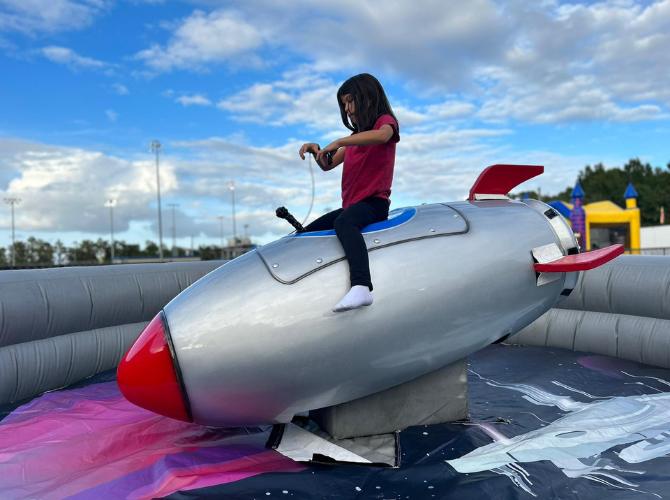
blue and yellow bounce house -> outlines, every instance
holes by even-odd
[[[588,250],[605,247],[616,243],[623,244],[628,253],[638,253],[640,246],[640,211],[637,205],[638,194],[633,185],[629,183],[624,194],[626,207],[622,208],[609,200],[598,201],[583,205],[584,192],[579,182],[577,182],[572,192],[572,203],[568,203],[558,200],[548,203],[570,221],[583,249]]]

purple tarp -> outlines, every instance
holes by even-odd
[[[77,389],[48,393],[15,410],[0,422],[0,498],[109,498],[150,498],[212,485],[223,484],[267,472],[284,472],[301,471],[304,467],[264,447],[269,430],[258,429],[214,429],[163,417],[134,406],[122,397],[115,382],[104,382]]]

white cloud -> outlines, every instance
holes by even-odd
[[[95,17],[106,11],[109,2],[104,0],[85,0],[81,1],[67,0],[0,0],[0,31],[16,31],[28,34],[47,33],[84,28],[92,23]]]
[[[573,79],[559,83],[546,89],[523,87],[516,88],[511,86],[499,98],[486,101],[479,113],[480,118],[488,120],[520,119],[527,122],[542,123],[573,122],[602,120],[607,121],[641,121],[663,117],[663,109],[658,105],[653,104],[625,105],[619,104],[610,94],[598,86],[593,77],[577,77]]]
[[[664,0],[646,6],[630,2],[553,6],[543,9],[516,7],[513,12],[521,33],[507,50],[504,58],[495,64],[478,69],[478,77],[487,84],[487,94],[480,116],[486,119],[501,120],[512,118],[534,123],[553,123],[587,121],[640,121],[667,117],[667,108],[670,103],[670,73],[661,69],[670,64],[670,54],[662,46],[670,46],[670,1]]]
[[[116,122],[118,118],[118,113],[111,109],[109,109],[105,111],[105,114],[110,122]]]
[[[127,228],[130,220],[152,220],[153,212],[150,205],[155,195],[155,174],[153,162],[149,159],[142,161],[132,161],[81,149],[60,147],[8,139],[0,139],[0,170],[6,180],[1,189],[22,199],[21,209],[17,213],[16,225],[21,231],[31,235],[34,231],[83,232],[103,234],[108,230],[108,213],[104,206],[105,199],[114,198],[119,199],[115,215],[120,232]],[[174,165],[168,162],[161,166],[161,181],[163,190],[168,195],[178,187]]]
[[[176,101],[184,106],[211,106],[212,102],[206,97],[200,94],[194,94],[192,95],[184,95],[177,98]]]
[[[545,165],[548,173],[524,187],[535,190],[539,185],[545,193],[556,193],[573,183],[580,169],[594,159],[584,156],[563,156],[547,151],[524,151],[510,148],[504,138],[514,133],[509,129],[444,127],[430,132],[404,132],[397,148],[394,184],[392,198],[394,207],[418,204],[425,202],[441,202],[465,199],[470,187],[483,168],[494,163],[533,163]],[[235,178],[241,197],[237,200],[242,206],[270,214],[276,206],[285,205],[300,219],[306,214],[310,192],[308,164],[297,159],[298,141],[290,141],[281,147],[273,148],[249,146],[229,139],[216,137],[202,140],[181,142],[173,145],[195,153],[198,158],[184,163],[192,180],[183,180],[181,188],[190,192],[193,198],[225,197],[227,181]],[[340,206],[340,184],[341,168],[325,173],[314,167],[317,197],[311,220],[329,208],[333,209]],[[268,231],[276,236],[288,227],[268,219]],[[615,161],[605,157],[604,161]]]
[[[169,143],[161,158],[160,168],[163,203],[164,241],[169,242],[172,220],[167,203],[177,203],[177,236],[182,239],[194,235],[202,243],[218,241],[220,226],[217,216],[224,215],[225,238],[232,236],[231,199],[228,183],[233,180],[236,186],[236,220],[239,235],[247,223],[256,241],[267,242],[289,232],[292,228],[274,216],[274,209],[284,204],[301,222],[307,216],[311,199],[310,160],[302,161],[297,154],[300,142],[291,140],[278,147],[248,146],[239,137],[204,139]],[[109,212],[104,207],[105,200],[112,198],[119,200],[115,209],[115,226],[120,238],[141,243],[146,239],[156,240],[156,189],[155,165],[150,153],[141,159],[128,159],[79,148],[68,148],[0,138],[0,190],[22,199],[16,222],[20,232],[26,235],[55,234],[68,242],[67,234],[82,233],[106,237],[109,230]],[[524,185],[525,190],[541,186],[544,193],[555,193],[572,184],[579,170],[593,159],[581,156],[563,156],[545,151],[521,151],[510,148],[502,140],[510,130],[479,128],[445,128],[428,133],[407,131],[398,145],[392,198],[394,207],[464,199],[471,185],[484,167],[494,163],[535,163],[547,166],[545,175]],[[316,184],[316,196],[309,220],[340,206],[340,168],[324,173],[311,162]],[[7,211],[0,213],[0,225],[9,225]],[[601,158],[607,164],[616,164],[617,159]],[[147,228],[138,234],[137,227]]]
[[[174,182],[164,192],[180,201],[180,228],[188,225],[214,238],[219,234],[215,215],[230,212],[226,182],[234,178],[238,186],[238,228],[246,223],[265,234],[281,234],[287,227],[272,217],[273,208],[284,203],[301,219],[309,205],[310,189],[308,163],[297,160],[297,149],[301,141],[345,136],[334,94],[342,78],[363,70],[376,74],[401,96],[389,95],[401,125],[393,197],[394,205],[462,199],[481,169],[491,163],[546,163],[547,173],[537,180],[545,192],[556,192],[571,184],[580,168],[595,159],[586,155],[560,156],[550,151],[514,149],[514,123],[549,124],[667,119],[670,98],[670,0],[635,3],[631,1],[560,4],[554,1],[497,3],[481,0],[463,3],[435,1],[383,4],[354,0],[299,1],[287,3],[251,0],[237,3],[236,10],[215,8],[210,12],[198,11],[172,24],[166,40],[141,52],[136,57],[154,71],[199,70],[266,58],[266,68],[275,64],[282,69],[298,60],[295,68],[236,89],[214,103],[211,95],[166,91],[163,95],[183,105],[216,106],[234,120],[290,129],[292,137],[279,147],[261,147],[239,137],[211,138],[170,144],[179,151],[169,153],[162,164]],[[32,229],[58,223],[63,230],[106,231],[105,213],[81,222],[71,200],[58,194],[62,186],[82,206],[98,207],[91,192],[135,198],[124,220],[127,228],[133,220],[153,225],[154,198],[150,187],[144,192],[132,184],[141,179],[150,183],[152,162],[112,157],[99,152],[26,143],[17,147],[15,140],[11,154],[0,154],[0,184],[22,192],[25,226]],[[70,29],[83,26],[106,8],[106,3],[54,1],[54,6],[80,7],[90,14],[65,23],[61,14],[36,15],[40,1],[0,1],[0,31],[8,29],[7,12],[26,12],[23,31]],[[107,70],[113,66],[62,46],[42,48],[42,54],[55,62],[79,69]],[[339,206],[339,170],[327,174],[315,169],[317,188],[316,212]],[[117,170],[133,172],[113,181],[106,177]],[[120,95],[129,93],[124,84],[107,86]],[[53,215],[41,200],[49,198],[56,209]],[[0,140],[0,153],[8,153],[8,140]],[[623,162],[628,158],[599,158],[594,161]],[[77,187],[73,192],[61,184],[61,177]],[[106,109],[108,120],[117,120],[116,110]],[[41,226],[38,217],[49,218]]]
[[[420,2],[395,2],[385,4],[382,9],[375,0],[311,0],[280,4],[269,1],[245,2],[240,10],[248,22],[252,22],[265,39],[271,40],[274,47],[302,55],[319,71],[341,71],[345,68],[353,73],[366,70],[398,76],[442,89],[452,85],[468,82],[473,68],[472,62],[486,63],[498,60],[503,54],[506,41],[512,32],[499,6],[489,0],[476,0],[469,2],[446,2],[442,0],[424,0]]]
[[[112,85],[112,89],[116,94],[121,95],[129,95],[129,90],[125,85],[118,83],[116,83]]]
[[[310,189],[309,162],[300,160],[297,152],[301,144],[293,140],[277,148],[251,146],[241,143],[240,139],[213,137],[207,139],[174,143],[172,147],[178,147],[190,154],[195,154],[196,158],[184,162],[185,167],[178,172],[187,174],[192,180],[185,179],[181,189],[194,189],[191,193],[195,198],[208,197],[228,197],[228,182],[235,180],[238,201],[256,210],[262,208],[273,214],[275,207],[282,204],[293,203],[304,206],[308,205]],[[336,173],[330,181],[334,180],[332,196],[333,200],[337,200],[339,193],[337,186],[340,177]]]
[[[110,65],[102,61],[87,57],[81,56],[71,49],[65,47],[55,46],[49,46],[41,49],[42,54],[48,59],[56,63],[65,65],[73,69],[105,69],[110,67]]]
[[[415,109],[400,105],[394,106],[392,105],[394,113],[399,121],[403,127],[418,125],[426,122],[432,118],[425,113],[424,113]]]
[[[451,100],[427,106],[426,113],[431,119],[438,119],[445,120],[468,117],[474,114],[476,110],[476,106],[469,102]]]
[[[336,99],[336,94],[339,84],[328,78],[315,73],[311,68],[304,66],[281,74],[281,79],[271,82],[257,83],[231,96],[224,98],[217,104],[218,108],[229,113],[238,121],[257,123],[274,126],[306,125],[310,133],[317,132],[326,138],[336,138],[348,133],[342,123]],[[473,118],[477,108],[472,103],[451,99],[428,105],[395,104],[391,94],[389,98],[402,130],[418,126],[430,127],[443,126],[445,121],[449,121]]]
[[[304,124],[315,130],[324,131],[342,127],[336,96],[338,86],[332,80],[317,75],[308,68],[304,67],[284,73],[281,79],[270,83],[258,83],[232,96],[222,99],[217,105],[219,109],[229,112],[238,120],[277,126]]]
[[[240,3],[234,15],[224,8],[207,14],[197,11],[179,26],[166,48],[158,48],[154,69],[202,68],[204,62],[231,61],[228,50],[218,56],[215,49],[222,44],[216,19],[225,19],[248,35],[235,45],[235,54],[245,53],[244,58],[265,57],[270,65],[275,57],[287,53],[304,59],[315,76],[333,73],[369,71],[406,84],[429,100],[446,94],[456,96],[455,103],[433,103],[433,108],[424,110],[430,119],[475,116],[492,121],[513,119],[533,123],[560,123],[580,121],[640,121],[667,117],[670,97],[670,0],[636,3],[631,1],[561,4],[555,1],[539,2],[477,0],[465,3],[430,0],[385,4],[382,10],[374,0],[303,0],[287,4],[259,0]],[[233,113],[238,119],[283,125],[297,122],[317,123],[289,102],[297,97],[324,99],[322,84],[301,90],[296,86],[281,88],[278,82],[257,84],[222,100],[218,107]],[[203,24],[208,43],[199,41],[187,27]],[[419,124],[424,117],[408,114],[405,119]]]
[[[155,164],[150,155],[141,160],[120,158],[89,150],[46,145],[14,139],[0,138],[0,190],[23,199],[16,220],[17,230],[24,235],[54,234],[68,242],[70,233],[106,237],[109,231],[109,213],[103,204],[110,198],[119,200],[114,210],[115,226],[118,237],[141,243],[148,238],[157,241]],[[261,234],[270,239],[289,232],[291,228],[274,216],[275,207],[284,204],[289,206],[297,217],[305,217],[311,192],[308,162],[299,161],[295,144],[279,149],[252,148],[216,138],[184,144],[169,144],[171,152],[161,156],[160,173],[163,202],[163,242],[170,243],[172,217],[167,203],[179,203],[176,213],[177,238],[196,236],[203,243],[202,237],[218,240],[221,227],[216,215],[224,215],[225,237],[231,237],[231,209],[228,182],[235,179],[237,208],[236,218],[239,235],[243,234],[245,223],[256,237]],[[331,180],[329,203],[337,203],[339,178],[335,174]],[[0,214],[0,225],[9,225],[8,212],[3,210]],[[178,156],[179,148],[186,153],[201,152],[203,157]],[[139,227],[148,227],[140,233],[126,233]]]
[[[201,11],[196,11],[180,23],[166,46],[154,45],[138,53],[136,57],[146,63],[152,69],[156,71],[167,71],[186,68],[205,70],[208,64],[229,61],[234,57],[251,52],[261,46],[263,40],[259,31],[251,24],[246,21],[237,12],[228,10],[219,10],[208,14]]]

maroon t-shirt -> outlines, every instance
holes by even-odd
[[[379,116],[372,129],[377,130],[386,124],[391,125],[394,131],[392,138],[384,144],[355,146],[346,146],[342,176],[342,207],[346,208],[366,198],[373,196],[389,200],[390,198],[394,167],[396,144],[399,140],[398,124],[392,116],[388,114]]]

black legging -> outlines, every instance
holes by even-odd
[[[366,286],[372,291],[373,287],[371,281],[367,248],[361,232],[362,228],[375,222],[386,220],[388,216],[389,206],[389,201],[381,198],[369,197],[345,209],[341,208],[323,215],[305,227],[305,231],[317,231],[335,229],[338,238],[342,245],[349,264],[351,286],[360,285]]]

